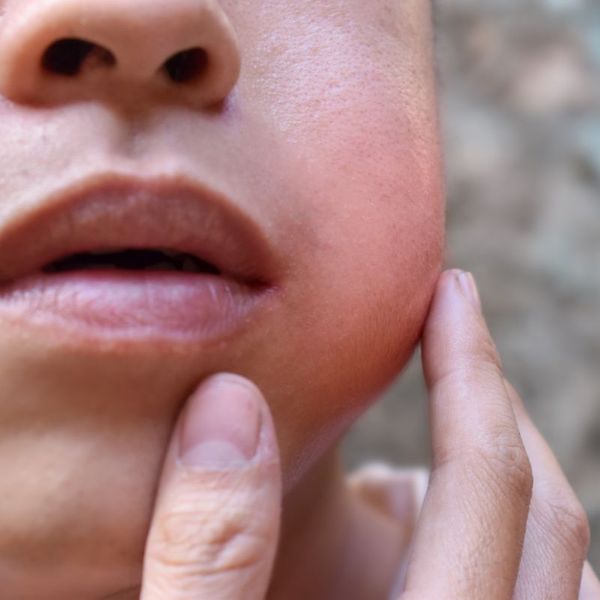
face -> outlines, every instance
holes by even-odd
[[[245,0],[146,0],[142,12],[135,0],[0,0],[0,139],[0,275],[0,474],[0,574],[7,585],[34,571],[57,587],[76,568],[82,576],[78,584],[109,591],[137,582],[156,481],[174,419],[190,391],[204,377],[218,371],[238,372],[254,380],[268,399],[278,430],[287,494],[291,494],[309,468],[404,365],[418,338],[441,261],[443,209],[433,76],[429,4],[421,0]],[[212,246],[229,245],[232,255],[248,252],[264,287],[221,284],[216,275],[145,273],[108,269],[90,276],[91,262],[65,273],[31,276],[48,259],[81,251],[152,247],[151,238],[181,243],[213,235]],[[181,181],[205,192],[187,197]],[[87,200],[74,199],[86,185]],[[210,304],[207,289],[220,301]]]

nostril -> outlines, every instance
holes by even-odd
[[[84,67],[111,66],[117,63],[114,55],[106,48],[85,40],[74,38],[65,38],[52,43],[46,50],[42,58],[42,66],[45,70],[55,74],[66,75],[77,75]]]
[[[207,52],[201,48],[191,48],[177,53],[165,62],[164,68],[171,80],[178,83],[186,83],[194,81],[200,78],[207,70],[209,59]]]

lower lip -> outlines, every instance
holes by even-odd
[[[186,341],[205,341],[219,339],[240,329],[254,312],[270,298],[273,288],[246,285],[223,276],[160,271],[123,271],[108,269],[92,271],[78,271],[56,274],[36,274],[0,288],[0,317],[15,318],[28,325],[57,326],[92,336],[104,335],[146,340],[156,338]]]

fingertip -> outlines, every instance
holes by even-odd
[[[258,386],[248,378],[236,373],[224,371],[211,375],[204,380],[197,389],[197,391],[205,386],[234,385],[238,385],[245,389],[248,393],[262,397],[262,393]]]
[[[253,388],[237,377],[219,374],[205,379],[192,395],[184,412],[179,430],[178,452],[180,465],[191,467],[226,467],[241,466],[254,457],[258,448],[261,420],[260,394]]]
[[[462,273],[458,276],[459,284],[464,295],[471,303],[474,308],[479,312],[480,312],[482,308],[481,299],[477,284],[474,275],[470,272],[460,272]]]
[[[209,376],[200,383],[191,395],[181,414],[174,442],[176,450],[176,462],[181,467],[197,469],[220,469],[225,470],[250,468],[261,463],[271,463],[278,460],[278,449],[274,424],[268,404],[262,391],[253,381],[239,374],[230,372],[220,372]]]
[[[423,336],[423,361],[426,378],[430,384],[455,368],[483,360],[501,364],[494,344],[482,313],[480,295],[472,273],[457,269],[449,269],[440,276]]]
[[[238,373],[224,371],[211,376],[205,382],[213,378],[218,381],[225,382],[229,385],[236,386],[240,386],[245,394],[252,397],[259,414],[259,425],[257,445],[255,455],[251,462],[255,464],[262,463],[265,465],[275,465],[280,469],[280,450],[275,426],[275,422],[266,396],[258,384],[251,379]]]
[[[454,330],[465,315],[465,309],[473,305],[470,296],[470,283],[467,272],[457,269],[451,269],[442,273],[438,281],[425,330],[425,343],[432,337],[436,338],[442,335],[448,335],[451,329]]]
[[[457,283],[460,276],[464,271],[460,269],[456,268],[452,268],[442,272],[438,281],[438,284],[436,292],[438,294],[444,292],[445,288],[449,286],[455,286]]]
[[[473,273],[459,269],[451,269],[442,273],[438,283],[437,294],[448,294],[452,295],[454,300],[465,301],[475,308],[477,311],[481,311],[482,304],[478,287]]]

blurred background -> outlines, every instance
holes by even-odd
[[[550,443],[587,510],[592,524],[591,563],[600,571],[600,2],[596,0],[438,0],[438,57],[448,185],[448,265],[472,270],[478,279],[487,316],[510,379],[520,391],[538,427]],[[349,469],[371,458],[383,458],[403,466],[427,462],[428,444],[425,395],[421,378],[419,356],[378,404],[352,429],[343,451]]]

